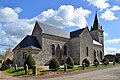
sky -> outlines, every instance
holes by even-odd
[[[93,22],[95,15],[96,11],[97,11],[100,24],[103,28],[104,32],[105,54],[111,54],[120,53],[120,8],[120,0],[41,0],[0,0],[0,54],[4,54],[4,53],[7,48],[11,48],[13,49],[26,35],[30,35],[32,32],[35,22],[36,21],[37,21],[48,24],[53,25],[60,28],[71,31],[75,31],[74,30],[83,28],[87,26],[90,28],[93,24]]]

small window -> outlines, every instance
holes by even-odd
[[[53,43],[52,48],[52,55],[55,55],[55,45]]]
[[[27,52],[23,52],[23,59],[26,59],[27,57]]]
[[[102,61],[102,51],[100,51],[100,58]]]
[[[96,51],[94,49],[94,57],[96,60]]]
[[[64,55],[67,55],[67,47],[68,46],[64,45]]]
[[[86,54],[88,57],[88,47],[86,47]]]

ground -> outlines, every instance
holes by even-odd
[[[0,71],[0,80],[120,80],[120,75],[119,77],[120,73],[120,64],[119,66],[107,68],[99,69],[100,70],[96,69],[91,69],[81,71],[83,72],[79,71],[69,74],[63,75],[57,75],[53,77],[40,78],[38,77],[12,77],[7,75]]]

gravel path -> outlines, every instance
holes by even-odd
[[[21,80],[19,78],[15,77],[9,76],[5,74],[1,71],[0,72],[0,80]]]
[[[78,73],[78,74],[63,76],[54,78],[42,79],[39,80],[120,80],[120,66],[116,67],[115,67],[104,69],[93,71],[82,73]]]

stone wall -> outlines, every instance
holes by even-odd
[[[78,37],[76,38],[74,38],[70,39],[69,43],[70,47],[70,50],[71,56],[73,59],[75,63],[76,64],[80,64],[80,38]]]
[[[104,57],[104,55],[103,46],[95,45],[94,43],[93,48],[96,53],[96,60],[97,58],[100,62]]]
[[[80,65],[85,58],[87,58],[90,61],[91,64],[93,62],[93,40],[87,28],[82,32],[80,36]],[[87,51],[87,48],[88,48],[88,51]],[[87,53],[88,52],[88,53]]]

